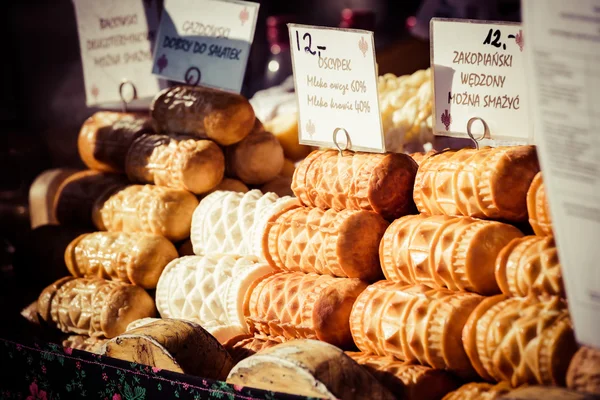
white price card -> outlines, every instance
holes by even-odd
[[[566,291],[570,311],[574,324],[576,338],[582,343],[600,348],[600,248],[598,244],[600,236],[600,136],[598,132],[600,119],[600,0],[524,0],[522,4],[524,29],[526,41],[527,74],[530,90],[532,117],[534,123],[536,143],[541,164]]]
[[[527,144],[532,142],[532,131],[529,118],[527,95],[527,80],[525,76],[523,31],[519,24],[485,21],[439,19],[434,17],[431,21],[431,63],[434,75],[434,133],[438,135],[463,138],[485,138],[482,144]]]
[[[133,98],[146,99],[151,98],[166,84],[151,73],[152,65],[152,49],[158,23],[157,0],[74,0],[86,91],[86,102],[88,106],[119,102]],[[125,81],[130,83],[120,91],[121,83]]]
[[[204,0],[165,0],[154,56],[154,65],[152,71],[155,75],[191,85],[200,85],[240,93],[252,43],[260,4],[246,1]]]
[[[379,108],[375,55],[373,33],[368,31],[318,27],[293,24],[288,24],[289,29],[295,85],[298,103],[299,117],[299,142],[303,144],[375,152],[385,152],[385,145]]]

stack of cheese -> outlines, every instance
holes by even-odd
[[[36,226],[43,222],[92,226],[91,211],[98,198],[131,183],[142,185],[150,184],[174,190],[185,191],[201,197],[215,189],[246,191],[250,187],[262,187],[263,191],[289,194],[294,162],[306,156],[308,147],[297,145],[297,126],[290,120],[271,121],[268,128],[273,130],[277,136],[266,130],[256,117],[248,101],[241,96],[205,88],[193,87],[174,87],[158,93],[152,105],[151,115],[114,112],[98,112],[85,121],[79,134],[78,147],[81,158],[90,170],[78,173],[67,169],[53,170],[43,174],[31,187],[32,223]],[[175,241],[180,239],[181,233],[175,235]]]
[[[394,221],[385,232],[380,247],[381,266],[386,279],[369,286],[358,298],[351,313],[350,324],[354,341],[362,352],[446,370],[466,381],[480,379],[505,383],[513,387],[527,384],[564,385],[567,366],[576,349],[571,322],[566,306],[556,250],[552,237],[526,236],[510,223],[525,223],[529,217],[537,233],[550,234],[546,200],[540,190],[539,168],[534,146],[478,149],[466,149],[429,154],[421,159],[414,186],[414,201],[421,214],[405,216]],[[489,388],[491,399],[505,391],[489,385],[462,389],[448,398],[473,398]]]
[[[300,203],[277,211],[269,219],[262,234],[262,254],[270,266],[277,272],[257,282],[248,293],[244,307],[245,317],[251,332],[257,337],[267,337],[270,343],[292,339],[318,339],[345,349],[354,348],[349,325],[350,311],[355,300],[368,284],[382,278],[378,250],[381,238],[388,225],[387,219],[413,211],[412,188],[417,167],[411,158],[403,154],[369,155],[347,152],[340,156],[334,151],[313,151],[296,169],[292,187]]]
[[[292,188],[302,204],[273,213],[263,233],[262,250],[267,262],[279,272],[258,279],[248,290],[243,313],[253,336],[233,345],[235,358],[249,357],[231,371],[228,381],[269,388],[260,375],[272,360],[270,353],[289,340],[299,338],[318,339],[350,351],[355,344],[360,351],[346,353],[378,378],[390,391],[403,397],[420,399],[497,397],[518,386],[529,384],[564,385],[567,367],[577,347],[565,301],[556,249],[551,236],[526,236],[513,225],[529,220],[537,233],[552,234],[534,146],[491,149],[450,151],[423,156],[418,164],[401,156],[315,151],[297,167]],[[307,351],[311,344],[294,343],[296,351]],[[501,384],[467,383],[483,379]],[[453,392],[462,381],[468,384]],[[281,381],[271,385],[280,388]]]
[[[273,214],[266,226],[262,241],[263,253],[269,264],[278,271],[256,282],[246,297],[244,314],[254,336],[233,345],[234,357],[245,358],[230,373],[227,382],[313,395],[308,388],[302,389],[295,385],[286,390],[286,379],[304,383],[310,375],[317,381],[311,388],[326,386],[333,394],[347,398],[387,398],[386,392],[398,396],[438,396],[456,387],[453,378],[443,371],[432,372],[431,368],[401,364],[390,359],[379,359],[374,356],[356,357],[354,353],[326,356],[330,351],[325,345],[318,349],[309,341],[286,342],[293,339],[317,339],[347,350],[355,349],[350,326],[353,305],[370,283],[383,278],[379,258],[380,241],[391,220],[416,211],[412,194],[417,165],[410,157],[400,154],[375,155],[345,152],[341,155],[334,151],[314,151],[300,164],[294,176],[293,189],[301,204]],[[380,362],[391,366],[401,378],[394,378],[391,385],[381,382],[388,392],[365,382],[366,394],[357,386],[354,394],[346,392],[318,372],[326,365],[339,364],[351,376],[357,362],[361,363]],[[273,356],[282,358],[280,366],[285,372],[281,378],[269,367],[274,363]],[[261,378],[268,372],[271,378],[268,382]]]
[[[174,87],[158,93],[152,105],[151,117],[133,113],[99,112],[86,120],[79,134],[78,147],[81,159],[91,169],[79,172],[68,171],[45,174],[31,190],[32,204],[50,205],[52,217],[44,218],[49,222],[82,226],[98,231],[78,236],[65,250],[65,263],[73,278],[61,280],[48,287],[37,302],[43,319],[66,332],[90,336],[69,339],[69,344],[78,347],[90,347],[94,341],[88,337],[110,338],[123,332],[129,323],[142,317],[155,316],[154,302],[144,289],[155,289],[164,267],[178,256],[175,245],[183,243],[181,251],[186,251],[193,213],[199,203],[197,197],[219,188],[248,191],[244,183],[233,179],[224,179],[225,174],[241,179],[250,184],[264,184],[278,176],[283,166],[283,149],[274,136],[263,129],[247,100],[241,96],[204,88]],[[54,190],[38,191],[41,184]]]
[[[194,254],[173,260],[163,271],[157,286],[156,299],[158,310],[162,318],[179,318],[197,323],[216,337],[219,342],[224,344],[233,339],[248,334],[249,330],[244,319],[243,308],[247,292],[256,279],[274,272],[260,255],[260,236],[268,219],[273,214],[297,203],[292,197],[279,197],[274,193],[263,194],[258,190],[252,190],[246,193],[227,191],[216,191],[205,197],[194,212],[191,225],[191,246]]]
[[[310,153],[294,172],[292,187],[295,198],[252,190],[245,193],[219,190],[204,195],[200,202],[189,192],[192,179],[148,173],[150,185],[127,185],[119,175],[90,170],[67,179],[59,191],[56,209],[61,220],[91,218],[100,231],[80,236],[68,246],[64,259],[74,277],[64,278],[44,290],[37,303],[42,318],[68,332],[100,338],[120,337],[105,344],[103,352],[119,357],[128,339],[158,341],[172,359],[185,356],[183,340],[207,345],[205,330],[231,353],[217,352],[223,364],[215,376],[227,375],[231,383],[326,397],[368,398],[371,393],[383,398],[425,399],[495,397],[523,384],[564,385],[567,368],[577,348],[565,300],[557,254],[535,147],[521,146],[424,153],[417,161],[404,154],[371,154],[320,150]],[[187,92],[206,89],[186,89],[163,92],[155,119],[163,128],[192,135],[200,124],[208,137],[232,138],[236,129],[223,126],[239,117],[232,111],[214,120],[191,118],[202,110],[222,110],[215,99],[210,107]],[[154,163],[134,161],[131,173],[126,164],[136,143],[154,135],[143,134],[128,149],[124,169],[129,177],[145,175]],[[172,242],[189,238],[186,255],[178,258]],[[163,321],[154,320],[154,301],[143,289],[156,287],[156,305]],[[514,225],[529,221],[537,236],[526,236]],[[170,333],[182,331],[177,340],[157,340],[163,330]],[[345,376],[364,384],[363,389],[340,383]],[[91,338],[72,338],[74,345],[89,345]],[[197,362],[182,371],[201,374]]]

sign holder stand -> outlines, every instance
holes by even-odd
[[[351,139],[346,129],[338,127],[333,132],[333,137],[332,139],[335,146],[338,150],[339,154],[339,156],[343,156],[343,151],[353,151],[351,150],[352,144]],[[346,137],[346,142],[343,149],[342,147],[341,147],[337,139],[337,134],[341,131],[343,131]]]
[[[121,100],[122,104],[121,109],[122,107],[122,112],[126,112],[129,110],[128,109],[127,105],[132,101],[136,99],[137,99],[137,90],[134,84],[130,80],[124,79],[123,79],[119,85],[118,92],[119,90],[119,96]],[[131,86],[132,90],[132,95],[130,99],[126,99],[125,96],[124,89],[127,85]]]
[[[485,139],[491,139],[489,128],[485,120],[479,117],[473,117],[468,120],[467,126],[467,134],[474,144],[477,151],[480,147],[478,142]],[[475,138],[471,130],[472,125],[475,121],[479,121],[482,123],[484,130],[483,134],[479,138]]]

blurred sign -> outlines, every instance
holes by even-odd
[[[524,26],[527,40],[528,80],[531,91],[531,113],[536,131],[535,136],[558,249],[570,312],[573,320],[577,341],[600,348],[600,276],[598,239],[600,235],[600,138],[598,134],[600,123],[600,55],[600,1],[524,0],[522,4]]]
[[[240,93],[252,43],[259,9],[259,3],[240,1],[204,0],[165,0],[154,56],[153,74],[172,80],[192,85],[199,85],[227,90],[233,92]]]
[[[120,102],[124,97],[128,101],[135,97],[140,99],[151,98],[161,89],[162,82],[151,73],[152,63],[152,48],[158,23],[157,0],[73,0],[77,19],[80,47],[86,90],[86,105],[91,106]],[[128,85],[121,85],[126,81]]]

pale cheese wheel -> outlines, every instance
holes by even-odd
[[[333,399],[394,399],[395,397],[364,369],[337,347],[321,341],[304,339],[290,341],[265,349],[258,353],[242,360],[230,372],[226,382],[231,384],[255,387],[261,389],[281,392],[310,397]]]

